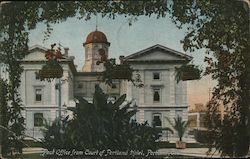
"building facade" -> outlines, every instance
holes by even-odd
[[[99,84],[104,91],[110,96],[109,100],[114,100],[123,94],[127,94],[127,101],[132,101],[131,108],[137,109],[137,113],[134,118],[141,123],[147,121],[152,126],[163,127],[171,127],[166,117],[173,121],[174,117],[181,116],[184,120],[188,120],[187,85],[183,80],[178,83],[175,79],[175,68],[190,61],[192,57],[161,45],[156,45],[130,55],[124,58],[131,66],[140,76],[144,86],[140,88],[134,86],[132,83],[125,80],[119,80],[115,81],[116,87],[111,87],[102,82],[101,73],[105,68],[102,64],[97,64],[101,57],[109,58],[109,50],[110,44],[107,39],[105,34],[96,30],[88,35],[83,45],[85,52],[85,59],[82,71],[77,71],[74,62],[74,57],[70,56],[67,47],[64,52],[64,59],[60,60],[60,63],[63,68],[63,76],[61,79],[61,108],[63,116],[71,113],[66,108],[75,106],[74,96],[80,96],[91,102],[93,96],[95,85]],[[42,123],[42,118],[46,119],[46,121],[51,122],[58,116],[59,93],[57,87],[58,83],[58,79],[50,82],[46,81],[40,81],[36,74],[46,62],[45,54],[46,48],[37,45],[29,48],[29,54],[23,59],[22,64],[24,70],[21,77],[21,84],[19,89],[21,94],[21,98],[25,109],[22,113],[25,118],[26,128],[26,134],[35,138],[42,138],[42,134],[40,130]]]
[[[158,127],[167,128],[165,127],[171,128],[171,124],[170,124],[168,119],[174,123],[174,117],[181,116],[183,120],[187,121],[188,110],[187,95],[187,83],[183,81],[177,82],[175,78],[175,67],[179,67],[183,64],[191,60],[191,57],[179,52],[173,50],[169,48],[159,45],[155,45],[148,48],[128,56],[124,58],[132,67],[134,69],[139,73],[142,80],[144,86],[140,88],[136,88],[131,82],[127,82],[127,84],[125,88],[128,100],[134,100],[138,106],[138,114],[136,117],[137,121],[142,122],[147,121],[151,126],[154,125]],[[170,134],[164,134],[172,137],[177,137],[177,134],[172,135]],[[161,140],[167,140],[165,137]]]

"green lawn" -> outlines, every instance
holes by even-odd
[[[7,156],[4,158],[11,159],[43,159],[43,157],[39,155],[41,154],[39,153],[33,153],[31,154],[24,154],[13,157]]]
[[[27,144],[28,146],[29,147],[42,147],[42,143],[33,141],[34,140],[25,140],[24,142],[26,147]]]
[[[41,159],[44,157],[40,156],[40,152],[39,154],[25,154],[23,155],[23,159]]]

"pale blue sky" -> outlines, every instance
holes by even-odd
[[[168,17],[157,19],[154,17],[139,17],[138,21],[132,23],[132,27],[128,25],[128,19],[121,16],[113,20],[106,18],[102,18],[98,15],[98,30],[105,33],[109,42],[111,43],[109,51],[109,58],[117,58],[121,55],[128,55],[152,46],[156,44],[160,44],[175,50],[185,53],[180,42],[184,38],[186,30],[179,30],[171,21]],[[96,22],[96,17],[94,17],[90,21],[80,20],[76,18],[70,18],[66,21],[58,24],[52,25],[53,30],[50,36],[50,38],[43,43],[44,35],[46,28],[44,24],[38,24],[37,28],[31,31],[29,45],[31,46],[37,44],[49,48],[51,44],[60,42],[65,47],[69,47],[69,56],[75,56],[75,62],[78,66],[78,70],[80,70],[84,63],[84,55],[83,42],[85,42],[87,35],[91,32],[95,30]],[[206,103],[208,99],[208,89],[216,82],[211,82],[210,78],[205,78],[199,81],[188,81],[188,100],[190,105],[194,105],[194,103]],[[193,62],[198,65],[203,65],[202,68],[206,68],[203,61],[204,55],[204,51],[196,51],[195,53],[186,53],[194,57]]]
[[[109,53],[109,58],[116,58],[122,55],[128,55],[144,49],[151,46],[156,44],[160,44],[178,51],[184,52],[181,45],[180,40],[184,39],[185,30],[180,30],[173,24],[169,18],[163,18],[157,19],[154,17],[151,18],[147,17],[139,17],[138,21],[132,23],[132,27],[128,25],[128,18],[122,17],[121,16],[113,20],[106,18],[101,18],[101,16],[98,16],[98,30],[104,32],[107,37],[108,41],[111,43]],[[31,46],[37,44],[41,45],[45,47],[50,47],[51,44],[60,42],[64,47],[69,47],[70,51],[70,55],[76,57],[75,62],[78,66],[78,70],[83,66],[84,60],[84,50],[82,44],[86,38],[89,33],[95,30],[96,23],[96,19],[94,16],[91,20],[87,21],[83,20],[79,20],[76,18],[70,18],[66,21],[58,24],[52,25],[53,29],[49,39],[43,43],[44,31],[46,31],[46,28],[44,24],[38,24],[37,28],[31,31],[29,45]],[[194,63],[199,64],[199,65],[203,63],[202,52],[196,53],[186,53],[194,57]]]

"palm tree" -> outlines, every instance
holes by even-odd
[[[173,128],[177,131],[179,139],[179,141],[182,141],[182,138],[187,129],[188,123],[188,121],[184,121],[183,122],[182,117],[178,116],[177,118],[174,118],[174,123],[172,123],[169,119],[168,117],[167,119]]]

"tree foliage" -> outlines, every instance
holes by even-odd
[[[211,74],[213,79],[217,80],[218,84],[213,90],[213,95],[211,100],[208,104],[208,116],[207,125],[211,132],[210,137],[212,145],[224,155],[234,156],[243,156],[247,154],[249,148],[250,124],[250,112],[249,108],[250,104],[250,84],[249,80],[250,76],[249,31],[249,17],[248,13],[249,9],[240,1],[228,1],[224,0],[218,1],[198,1],[194,0],[186,1],[180,1],[178,0],[173,2],[172,18],[179,27],[186,26],[189,31],[182,42],[184,50],[194,51],[201,48],[206,49],[206,56],[204,60],[208,65],[205,73],[206,75]],[[225,114],[223,120],[218,114],[219,107],[223,107]]]
[[[115,59],[107,59],[104,63],[105,71],[102,72],[102,80],[107,84],[112,87],[114,87],[114,80],[127,80],[133,83],[134,86],[138,87],[142,87],[144,86],[142,82],[141,77],[139,73],[138,74],[136,69],[135,71],[127,62],[124,62],[120,64],[116,64]]]
[[[60,148],[73,149],[77,149],[82,150],[86,149],[95,150],[105,150],[109,149],[114,150],[142,150],[147,151],[148,149],[155,150],[157,149],[156,143],[155,141],[159,138],[158,134],[158,130],[152,128],[146,123],[139,124],[135,121],[130,118],[136,114],[136,110],[130,110],[130,103],[124,104],[125,99],[127,95],[123,95],[113,103],[110,100],[108,103],[108,96],[102,92],[101,88],[97,84],[95,91],[93,99],[93,103],[89,103],[84,99],[77,96],[78,102],[75,108],[70,108],[73,112],[73,118],[71,119],[65,118],[62,122],[62,127],[60,128],[58,119],[45,131],[44,146],[48,149]]]
[[[179,67],[176,67],[175,69],[176,73],[175,78],[177,81],[178,82],[182,80],[184,81],[191,80],[199,80],[201,77],[202,70],[199,67],[192,64],[186,64]]]
[[[6,146],[4,148],[0,150],[0,152],[3,151],[2,153],[5,154],[8,152],[9,147],[7,147],[8,143],[8,140],[6,140],[8,135],[8,134],[2,127],[9,129],[8,128],[8,124],[9,118],[8,120],[9,115],[8,114],[7,99],[7,85],[5,80],[0,79],[0,124],[1,122],[0,126],[3,126],[1,127],[0,128],[0,143],[1,147],[2,145]]]

